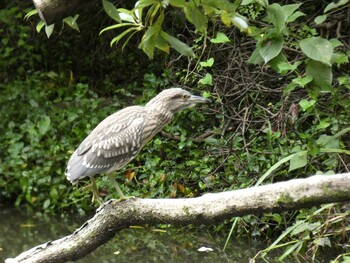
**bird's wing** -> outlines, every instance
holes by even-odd
[[[114,136],[118,136],[128,132],[129,129],[133,129],[137,126],[141,126],[137,122],[133,123],[136,118],[142,118],[144,117],[142,113],[142,107],[137,106],[133,106],[124,109],[113,114],[104,119],[84,140],[80,145],[77,150],[77,155],[82,155],[92,148],[94,145],[98,144],[103,141],[107,141],[110,138]]]
[[[81,156],[80,165],[85,166],[92,174],[93,171],[105,172],[111,169],[119,169],[134,158],[138,153],[142,147],[144,126],[146,116],[141,111],[134,109],[135,114],[128,109],[129,117],[122,118],[119,116],[127,116],[122,112],[118,112],[118,115],[112,115],[99,124],[83,142],[77,150],[77,156]]]

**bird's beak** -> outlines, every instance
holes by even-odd
[[[204,103],[208,103],[211,101],[208,99],[200,96],[192,95],[191,96],[188,100],[191,104]]]

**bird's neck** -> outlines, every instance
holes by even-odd
[[[163,109],[165,108],[158,104],[150,104],[145,106],[146,111],[148,112],[150,117],[156,121],[157,121],[159,127],[163,128],[162,127],[172,121],[174,115],[171,111]]]

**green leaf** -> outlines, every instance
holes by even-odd
[[[114,20],[120,23],[121,21],[121,17],[120,19],[119,13],[117,9],[114,5],[114,4],[107,0],[102,0],[103,7],[108,16],[109,16]]]
[[[12,158],[17,158],[17,157],[24,147],[24,143],[22,142],[15,142],[17,143],[12,143],[7,150]]]
[[[27,20],[32,16],[36,14],[38,14],[38,13],[37,9],[34,9],[30,11],[25,15],[24,19]]]
[[[66,24],[75,30],[79,32],[80,32],[78,24],[77,25],[76,21],[79,16],[80,15],[76,15],[73,17],[71,16],[67,17],[64,19],[63,20]]]
[[[103,32],[114,29],[126,26],[130,26],[139,27],[137,24],[131,23],[122,23],[120,24],[116,24],[105,28],[101,30],[99,34],[101,35]]]
[[[202,97],[207,98],[209,98],[211,95],[211,93],[206,91],[205,90],[202,94]]]
[[[285,18],[285,23],[294,13],[302,4],[290,4],[288,5],[283,5],[282,8]],[[301,11],[299,16],[304,15],[305,14],[301,13]],[[296,18],[293,20],[288,22],[293,22]]]
[[[321,130],[326,128],[330,126],[332,124],[328,122],[323,120],[320,120],[320,122],[316,127],[317,131],[318,130],[322,129]]]
[[[203,78],[199,80],[199,83],[205,85],[212,85],[212,75],[208,73],[203,77]]]
[[[332,38],[334,39],[331,39],[328,41],[332,44],[333,48],[340,47],[338,46],[343,46],[343,43],[339,40],[336,38]]]
[[[319,15],[321,16],[317,16],[314,20],[315,24],[317,24],[317,25],[322,23],[327,19],[327,15]]]
[[[287,17],[286,17],[282,7],[277,3],[273,3],[275,4],[268,5],[266,9],[267,11],[268,17],[268,21],[272,23],[276,28],[278,35],[285,27],[285,22]]]
[[[192,57],[196,56],[195,55],[193,51],[189,46],[178,39],[170,35],[164,31],[161,31],[161,35],[170,45],[173,48],[180,53],[186,56]]]
[[[299,104],[303,111],[305,111],[311,108],[313,108],[316,103],[316,101],[314,100],[310,100],[302,99],[299,103]]]
[[[151,26],[149,26],[147,30],[143,36],[141,41],[139,45],[139,48],[143,48],[141,49],[147,54],[150,59],[152,59],[154,55],[154,49],[156,46],[155,36],[156,36],[162,33],[161,27],[163,19],[163,16],[159,16],[156,22]]]
[[[302,87],[304,87],[313,80],[313,77],[311,76],[306,76],[304,77],[298,77],[293,79],[292,82]]]
[[[311,60],[310,60],[306,67],[306,72],[307,76],[309,76],[313,78],[313,84],[323,91],[331,91],[332,89],[332,83],[333,75],[331,67],[323,63],[317,61]]]
[[[348,0],[342,0],[335,2],[330,2],[332,3],[328,4],[324,10],[324,13],[326,13],[331,10],[340,6],[348,3],[350,1]]]
[[[39,34],[41,30],[45,25],[45,22],[41,20],[37,23],[36,30]]]
[[[46,199],[43,204],[43,208],[44,210],[48,208],[50,205],[50,199]]]
[[[48,38],[50,38],[51,34],[53,33],[54,27],[55,24],[52,24],[48,26],[45,26],[45,32]]]
[[[214,58],[211,58],[206,61],[199,62],[201,63],[199,64],[203,67],[212,67],[214,62]]]
[[[292,82],[288,83],[290,84],[287,84],[283,91],[283,96],[284,96],[293,91],[298,85],[296,83]]]
[[[110,45],[112,46],[113,44],[117,44],[121,39],[129,33],[136,30],[137,31],[142,30],[138,27],[131,27],[124,31],[120,34],[111,40]]]
[[[300,47],[306,56],[312,59],[323,63],[329,66],[331,66],[331,60],[333,52],[333,47],[329,40],[319,37],[313,37],[305,39],[304,39],[300,41]]]
[[[325,135],[323,134],[318,138],[316,142],[319,146],[323,148],[338,149],[340,148],[340,143],[339,139],[333,136]]]
[[[186,2],[184,1],[186,0],[169,0],[169,4],[173,6],[182,8],[185,7]]]
[[[303,16],[307,15],[299,11],[296,12],[292,14],[292,15],[287,18],[286,23],[294,22],[296,19],[302,16]]]
[[[186,6],[184,9],[185,14],[188,21],[194,25],[196,29],[197,30],[203,34],[206,34],[207,30],[207,22],[208,24],[207,18],[199,9],[196,5],[194,1],[189,1],[191,2],[187,2]]]
[[[260,51],[259,45],[253,52],[248,60],[248,63],[253,64],[257,64],[255,65],[262,63],[264,60],[260,54],[260,53],[259,49]]]
[[[307,152],[303,151],[293,156],[290,161],[289,168],[289,172],[299,168],[301,168],[307,165],[308,162],[307,157]]]
[[[262,42],[259,48],[259,52],[262,58],[263,58],[266,64],[268,62],[280,54],[281,51],[283,46],[283,38],[281,37],[275,37],[277,38],[272,38]]]
[[[210,39],[210,42],[215,43],[223,43],[230,42],[229,38],[223,33],[219,32],[217,33],[215,38]]]
[[[285,56],[284,55],[280,53],[280,54],[271,60],[269,64],[274,70],[282,75],[284,75],[289,72],[291,71],[295,71],[300,64],[302,63],[301,61],[297,61],[293,64],[289,63]]]
[[[45,116],[45,117],[38,121],[37,125],[39,133],[42,135],[44,135],[48,130],[50,126],[51,121],[49,117],[47,116]]]

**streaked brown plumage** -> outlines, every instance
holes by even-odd
[[[123,109],[111,115],[105,119],[89,134],[72,155],[67,165],[66,174],[67,178],[70,182],[75,183],[80,179],[88,176],[92,179],[93,187],[96,187],[94,182],[93,175],[105,173],[109,174],[113,171],[118,170],[128,163],[133,160],[147,142],[167,124],[171,122],[176,112],[183,109],[191,107],[199,103],[204,103],[209,101],[207,99],[197,96],[192,95],[188,92],[180,88],[171,88],[163,91],[151,100],[144,106],[131,106]],[[124,196],[117,185],[114,179],[110,176],[116,186],[119,195]],[[93,188],[94,192],[94,196],[96,199],[96,188]]]

